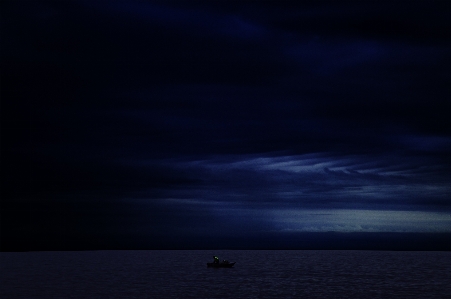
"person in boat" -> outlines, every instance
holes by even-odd
[[[214,263],[217,264],[219,263],[219,258],[217,256],[213,256],[214,260]]]

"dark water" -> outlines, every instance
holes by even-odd
[[[266,298],[451,298],[451,252],[326,251],[209,251],[109,251],[0,253],[0,298]],[[206,267],[206,262],[210,262],[213,254],[237,263],[233,269],[215,269]]]

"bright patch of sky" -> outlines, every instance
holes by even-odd
[[[167,198],[159,200],[166,205],[176,205],[185,209],[192,209],[213,215],[220,221],[227,225],[250,227],[262,231],[299,232],[389,232],[420,233],[436,233],[451,232],[451,212],[445,212],[386,210],[352,209],[329,209],[277,208],[265,206],[255,207],[243,205],[240,201],[228,202],[200,199]]]
[[[318,153],[295,156],[286,156],[270,157],[266,156],[240,157],[226,157],[180,163],[183,169],[192,173],[200,172],[206,185],[197,189],[196,196],[227,201],[234,201],[238,198],[255,206],[269,204],[273,206],[298,206],[320,208],[336,208],[345,209],[350,208],[392,210],[421,210],[426,208],[431,211],[449,210],[449,198],[451,194],[451,188],[448,183],[442,179],[435,179],[431,171],[440,171],[440,165],[433,163],[424,166],[425,160],[418,164],[411,160],[407,161],[401,157],[394,157],[338,156],[326,153]]]
[[[282,231],[319,232],[325,232],[329,231],[340,232],[451,232],[451,213],[414,211],[358,210],[345,209],[343,210],[311,210],[289,209],[287,210],[275,210],[270,212],[276,228]]]
[[[262,156],[243,158],[233,158],[229,161],[226,159],[214,159],[198,161],[191,161],[184,164],[188,166],[198,166],[218,171],[228,169],[251,169],[261,171],[282,171],[290,173],[315,173],[334,172],[348,174],[375,174],[383,176],[397,175],[404,176],[415,173],[418,170],[415,164],[410,160],[404,160],[400,157],[391,156],[377,157],[369,157],[353,155],[341,156],[325,153],[315,153],[295,156],[282,156],[268,157]],[[431,164],[423,167],[435,168],[437,165]]]

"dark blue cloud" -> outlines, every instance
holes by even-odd
[[[5,232],[9,241],[20,231],[31,240],[36,235],[57,239],[62,233],[57,224],[63,224],[70,245],[78,238],[112,240],[136,240],[145,235],[154,244],[165,241],[165,234],[187,239],[213,235],[219,231],[225,237],[240,231],[242,235],[313,231],[450,232],[446,214],[450,209],[451,144],[450,101],[450,48],[448,10],[444,2],[416,3],[304,2],[223,2],[104,2],[12,1],[3,3],[1,75],[2,169],[2,205],[10,216],[2,220],[10,229]],[[406,223],[383,224],[387,215],[405,217]],[[30,205],[40,216],[29,217],[23,206]],[[57,216],[58,210],[68,217]],[[295,219],[306,219],[294,225]]]

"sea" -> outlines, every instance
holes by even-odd
[[[326,250],[320,251],[310,250],[163,250],[135,251],[120,251],[0,252],[0,298],[197,298],[385,298],[451,298],[451,252],[429,251],[340,251]],[[213,261],[213,255],[237,264],[232,268],[207,268],[206,263]]]

